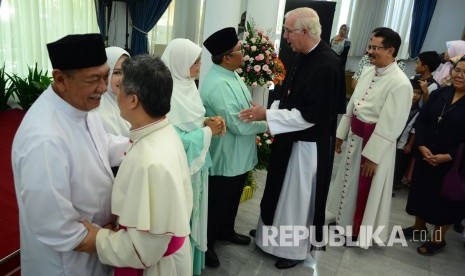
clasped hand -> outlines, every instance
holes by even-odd
[[[439,154],[433,155],[429,148],[428,148],[425,146],[419,146],[418,148],[423,157],[423,160],[433,166],[436,166],[443,163],[448,162],[452,160],[451,156],[448,154]]]
[[[226,132],[226,124],[224,120],[225,119],[220,116],[216,116],[214,117],[210,117],[205,120],[204,124],[210,128],[212,132],[213,135],[218,135],[223,136]]]

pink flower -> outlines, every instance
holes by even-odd
[[[265,45],[264,47],[263,45],[261,48],[262,51],[265,51],[266,49]]]
[[[246,69],[246,71],[247,73],[251,71],[251,67],[249,65]]]
[[[263,34],[263,32],[261,30],[256,33],[260,36],[264,35]]]
[[[267,39],[263,37],[261,40],[261,43],[265,44],[267,41]]]
[[[266,50],[265,53],[268,57],[271,53],[269,50]]]
[[[262,68],[264,71],[268,71],[269,70],[269,66],[265,64],[265,65],[262,66]],[[240,68],[239,67],[239,69],[240,69]]]
[[[248,44],[246,45],[245,46],[245,47],[247,50],[250,49],[250,45]]]
[[[254,69],[255,72],[259,72],[261,70],[261,66],[260,65],[256,65],[255,64]]]

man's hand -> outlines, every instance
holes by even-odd
[[[252,108],[242,110],[239,114],[239,119],[242,121],[246,122],[257,121],[261,121],[266,120],[266,109],[263,107],[256,105],[253,101],[252,103]]]
[[[368,159],[366,159],[364,163],[363,163],[361,167],[362,171],[362,175],[365,177],[373,177],[375,173],[377,168],[377,164],[373,162]]]
[[[88,231],[87,235],[84,239],[74,250],[76,251],[90,253],[95,253],[96,251],[96,238],[97,234],[100,229],[87,221],[82,221],[81,223],[86,227]]]
[[[341,147],[343,143],[343,140],[338,138],[336,138],[335,145],[335,152],[338,154],[340,154],[342,151]]]

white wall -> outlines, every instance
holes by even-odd
[[[446,51],[446,42],[453,40],[461,40],[463,32],[465,28],[465,1],[461,0],[438,0],[423,46],[421,52],[434,50],[440,53]]]

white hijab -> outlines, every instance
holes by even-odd
[[[171,41],[167,46],[161,58],[161,59],[170,70],[173,80],[173,91],[171,99],[171,110],[167,115],[172,124],[187,132],[203,127],[203,123],[205,114],[205,110],[197,88],[193,78],[190,77],[190,68],[199,57],[201,52],[201,47],[187,39],[178,38]]]
[[[448,55],[450,60],[455,57],[460,55],[461,56],[465,55],[465,41],[459,40],[455,40],[457,41],[448,41],[446,44]],[[441,83],[450,73],[451,65],[452,65],[450,61],[448,61],[439,66],[433,75],[434,79],[441,85]]]
[[[112,90],[111,83],[112,76],[114,68],[117,62],[121,56],[126,55],[130,57],[129,53],[123,49],[118,47],[106,47],[107,62],[110,68],[110,73],[108,81],[107,92],[103,94],[100,104],[99,108],[97,110],[103,122],[106,132],[116,135],[121,135],[129,137],[129,131],[131,124],[121,117],[119,108],[116,100],[116,96]]]

